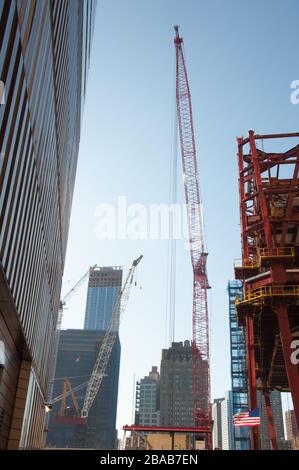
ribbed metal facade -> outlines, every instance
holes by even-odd
[[[5,358],[0,386],[0,448],[41,447],[43,442],[44,405],[51,376],[54,336],[68,233],[71,206],[77,162],[82,106],[88,66],[95,7],[95,1],[33,0],[1,0],[0,5],[0,79],[5,85],[5,102],[0,107],[0,255],[1,261],[0,278],[0,340],[4,342]]]

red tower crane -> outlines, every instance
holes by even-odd
[[[206,270],[207,253],[204,248],[203,221],[196,156],[196,151],[192,111],[191,97],[183,49],[183,40],[179,35],[179,28],[175,26],[175,36],[174,40],[176,51],[176,96],[181,152],[186,206],[187,206],[187,213],[189,234],[190,252],[193,271],[193,312],[192,316],[193,344],[193,381],[195,426],[211,429],[210,402],[210,379],[209,356],[209,329],[207,296],[208,282]],[[206,447],[210,449],[210,431],[206,436]]]

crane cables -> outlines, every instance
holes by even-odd
[[[165,329],[166,343],[170,345],[175,339],[175,332],[176,310],[175,306],[176,302],[176,252],[177,222],[176,218],[177,198],[178,145],[178,125],[176,109],[176,97],[175,78],[174,76],[173,91],[173,108],[172,112],[173,116],[173,121],[171,141],[171,149],[169,163],[169,193],[168,197],[169,209],[169,234],[167,252],[166,283],[166,325]]]

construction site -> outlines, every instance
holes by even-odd
[[[202,131],[198,120],[199,94],[193,99],[193,76],[197,56],[190,54],[182,26],[173,25],[173,37],[167,32],[174,56],[174,77],[167,67],[167,83],[174,82],[172,148],[168,170],[169,208],[181,204],[186,225],[185,241],[175,235],[176,220],[171,208],[170,233],[160,251],[144,250],[145,238],[117,236],[110,250],[111,230],[121,218],[108,210],[92,209],[101,222],[101,229],[94,229],[101,255],[91,251],[82,233],[91,204],[92,172],[84,167],[84,183],[89,185],[88,198],[80,205],[81,192],[76,200],[80,216],[67,261],[70,267],[64,272],[71,201],[79,142],[81,92],[85,94],[85,76],[88,66],[96,2],[28,2],[21,6],[9,1],[0,2],[0,70],[6,92],[0,110],[1,176],[2,211],[0,293],[0,449],[62,449],[140,451],[299,450],[299,131],[265,133],[249,128],[243,136],[238,136],[238,122],[230,117],[236,138],[230,145],[236,154],[218,156],[220,169],[205,160],[205,142],[198,147]],[[126,172],[111,160],[110,173],[103,176],[103,194],[120,195],[129,185],[140,191],[148,184],[148,200],[155,200],[155,182],[147,174],[139,188],[138,171],[145,173],[142,162]],[[17,88],[20,101],[23,84],[11,86],[10,60],[14,35],[24,58],[20,70],[28,89],[21,108],[24,122],[32,120],[27,142],[20,128],[9,128]],[[34,62],[44,71],[48,66],[42,50],[53,50],[53,90],[48,93],[36,75]],[[239,243],[226,244],[226,232],[230,232],[229,208],[222,208],[233,196],[232,211],[237,207]],[[26,215],[14,213],[25,191],[39,195],[36,204],[26,200]],[[56,117],[45,122],[40,113],[37,96],[52,109]],[[27,232],[19,221],[34,213],[26,242],[17,235]],[[220,289],[226,302],[221,311],[212,298]],[[69,39],[76,47],[73,52],[64,38],[61,19],[66,22]],[[67,70],[62,69],[64,49],[72,54]],[[221,272],[224,263],[228,263],[235,279]],[[214,258],[208,279],[209,258],[221,250],[222,258]],[[32,158],[32,176],[27,175],[24,162]],[[217,208],[214,213],[202,209],[207,200]],[[218,170],[222,188],[211,183]],[[32,233],[39,233],[41,243],[34,247]],[[10,148],[17,134],[20,150]],[[33,62],[28,47],[33,44],[36,56]],[[128,269],[112,263],[119,258]],[[44,20],[53,30],[49,39]],[[83,265],[86,271],[73,282]],[[80,323],[85,302],[84,328]],[[112,147],[117,139],[114,135],[108,139]],[[138,219],[134,206],[131,223]],[[23,183],[30,189],[17,192]],[[209,230],[213,231],[216,238],[208,239]],[[215,136],[210,148],[219,145]],[[51,147],[43,162],[41,155]],[[88,283],[86,296],[81,294]],[[227,219],[223,224],[221,210]],[[28,152],[21,156],[26,144]],[[236,191],[230,192],[230,183]]]
[[[291,146],[292,139],[299,138],[299,133],[268,135],[257,135],[250,129],[248,138],[237,138],[242,252],[242,259],[234,263],[235,279],[242,282],[241,295],[236,295],[235,300],[238,327],[244,329],[248,394],[248,409],[258,408],[257,390],[263,394],[266,404],[268,432],[272,450],[278,449],[269,391],[291,392],[297,424],[299,417],[299,388],[298,363],[295,359],[299,330],[299,177],[299,145]],[[175,25],[176,75],[176,98],[185,200],[187,209],[191,262],[193,270],[192,345],[192,369],[193,407],[193,426],[125,425],[122,429],[132,437],[124,438],[126,449],[145,450],[183,450],[198,449],[212,450],[212,436],[213,422],[211,414],[208,292],[209,286],[206,268],[208,254],[205,249],[203,231],[199,180],[197,167],[191,96],[183,50],[183,40],[179,33],[179,27]],[[99,351],[89,381],[78,385],[66,376],[63,382],[63,392],[51,401],[51,405],[61,401],[60,409],[55,414],[55,421],[63,425],[62,432],[65,443],[62,447],[89,447],[92,441],[91,434],[100,412],[95,411],[93,420],[88,419],[88,414],[105,378],[107,366],[119,331],[120,319],[125,308],[134,279],[134,272],[142,257],[141,255],[133,264],[116,301],[110,323],[103,338],[100,342]],[[274,152],[268,153],[260,149],[258,144],[270,138],[274,142],[273,149],[278,138],[287,140],[289,147],[284,153]],[[250,449],[260,449],[259,427],[252,427]],[[76,393],[80,393],[82,403],[79,408]],[[108,404],[100,400],[99,410]],[[68,426],[75,431],[68,437]],[[86,387],[85,397],[79,392]],[[89,272],[96,271],[97,267],[92,267]],[[51,444],[51,432],[48,439]],[[70,403],[67,407],[68,395]]]

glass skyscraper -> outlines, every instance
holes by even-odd
[[[115,302],[121,289],[122,283],[122,267],[118,266],[113,267],[98,267],[91,271],[89,278],[85,316],[84,329],[93,330],[106,330],[111,319]]]
[[[52,374],[55,343],[55,331],[59,306],[62,275],[64,266],[80,136],[81,119],[89,60],[96,1],[92,0],[37,0],[18,1],[0,0],[0,82],[4,84],[5,97],[0,104],[0,329],[0,341],[2,361],[0,379],[0,449],[39,448],[43,446],[45,409]]]
[[[71,422],[62,423],[58,422],[56,414],[59,410],[61,402],[55,403],[50,414],[49,430],[47,438],[47,446],[99,449],[115,449],[117,440],[116,421],[120,359],[121,352],[119,338],[117,337],[105,371],[105,375],[99,391],[89,411],[86,425],[79,426]],[[62,393],[63,381],[64,377],[68,377],[73,388],[88,381],[94,366],[97,355],[102,343],[105,332],[101,331],[75,330],[62,330],[60,336],[54,384],[54,396],[58,396]],[[75,393],[80,410],[82,408],[86,391],[86,386]],[[71,411],[73,406],[71,398],[67,396],[66,405]]]
[[[97,267],[90,271],[87,295],[84,330],[67,330],[61,332],[54,383],[54,396],[61,394],[61,377],[68,377],[73,387],[89,380],[106,331],[114,309],[114,305],[122,285],[122,267]],[[82,426],[79,433],[77,426],[72,423],[62,424],[55,421],[55,414],[59,408],[59,403],[56,404],[50,418],[49,432],[47,440],[48,445],[59,447],[66,447],[104,449],[115,449],[117,434],[115,427],[116,421],[120,360],[121,348],[118,334],[105,372],[105,376],[89,412],[86,426]],[[79,408],[82,408],[86,391],[86,386],[82,391],[76,392]],[[72,405],[69,399],[67,404]]]
[[[221,435],[222,445],[222,450],[235,450],[235,439],[233,421],[233,414],[234,416],[233,407],[233,391],[227,391],[224,400],[222,400],[220,405],[221,409],[222,437]]]
[[[248,411],[248,398],[247,377],[246,354],[246,347],[245,332],[243,328],[238,326],[236,312],[235,299],[237,296],[242,297],[243,293],[242,284],[239,280],[233,280],[228,282],[229,308],[230,347],[231,351],[231,380],[232,384],[231,399],[231,404],[232,414],[234,415],[238,413]],[[250,443],[249,428],[245,427],[238,427],[233,429],[232,449],[237,450],[246,450],[250,449]]]

